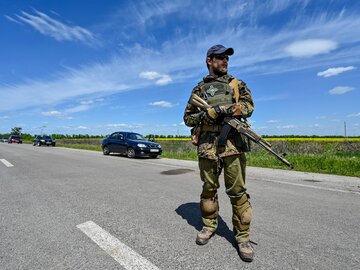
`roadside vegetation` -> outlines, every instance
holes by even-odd
[[[360,177],[360,137],[350,137],[346,138],[339,136],[309,136],[305,137],[301,136],[264,136],[264,138],[272,144],[274,150],[280,154],[287,153],[286,159],[290,161],[294,166],[294,170],[308,172],[333,174]],[[162,157],[176,159],[197,160],[196,147],[191,144],[189,137],[183,136],[177,136],[147,135],[155,140],[162,145],[163,151]],[[51,134],[52,138],[56,140],[56,145],[62,147],[91,150],[96,151],[102,151],[101,146],[101,141],[106,136],[76,135]],[[252,151],[246,154],[248,166],[272,168],[288,170],[288,168],[279,161],[256,144],[252,143]],[[23,143],[32,143],[34,136],[22,133]],[[6,137],[16,132],[21,133],[21,128],[15,127],[10,134],[0,134],[0,137]]]
[[[333,174],[360,177],[360,137],[346,139],[339,137],[318,137],[314,138],[308,137],[302,138],[298,137],[294,138],[287,138],[283,137],[279,138],[272,137],[267,139],[272,145],[274,150],[279,153],[287,153],[286,159],[290,161],[295,166],[294,170],[308,172]],[[169,158],[191,160],[197,160],[196,148],[191,143],[189,138],[155,138],[158,143],[160,143],[164,151],[162,157]],[[275,158],[264,150],[259,146],[253,143],[251,152],[247,153],[248,166],[272,168],[288,170],[288,168]],[[101,151],[101,138],[64,138],[57,140],[57,146],[98,151]]]

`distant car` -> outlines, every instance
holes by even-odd
[[[56,145],[56,141],[51,138],[51,136],[42,136],[38,135],[38,137],[37,135],[33,141],[33,146],[37,145],[38,146],[44,145],[48,146],[52,145],[50,146],[54,146]]]
[[[4,142],[8,142],[8,138],[1,138],[0,141],[6,143]]]
[[[111,153],[118,153],[128,155],[126,156],[130,158],[147,156],[148,157],[155,158],[162,154],[162,150],[161,145],[155,142],[150,141],[146,140],[143,136],[137,133],[129,132],[116,132],[113,133],[102,141],[102,149],[104,155],[108,155]]]
[[[18,135],[11,135],[8,139],[8,143],[15,143],[22,144],[22,140],[20,136]]]

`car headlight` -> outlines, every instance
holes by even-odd
[[[161,148],[161,145],[159,144],[156,146],[159,148]]]
[[[45,140],[40,140],[41,142],[45,142]]]
[[[139,143],[136,145],[141,148],[145,148],[147,146],[145,144]]]

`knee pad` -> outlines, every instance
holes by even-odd
[[[249,226],[252,218],[253,211],[250,203],[248,194],[245,193],[242,197],[238,198],[231,198],[231,200],[233,211],[233,221],[234,225],[236,224],[240,227],[244,228]]]
[[[202,194],[201,196],[200,205],[201,213],[203,218],[208,218],[213,219],[217,217],[218,215],[219,208],[218,199],[216,192],[213,194]],[[208,196],[211,195],[213,196]]]

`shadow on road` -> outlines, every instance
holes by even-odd
[[[189,202],[191,203],[186,203],[181,205],[175,210],[177,214],[187,221],[188,224],[192,226],[198,231],[202,230],[202,223],[199,203],[193,202]],[[229,228],[219,214],[218,221],[218,227],[216,233],[218,235],[225,238],[228,241],[232,244],[235,249],[237,249],[237,244],[234,237],[233,233]],[[194,235],[194,239],[195,241],[195,237]]]

